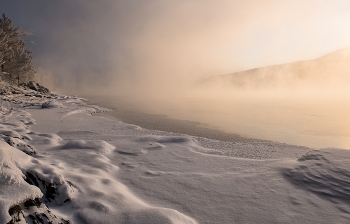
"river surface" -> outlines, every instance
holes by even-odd
[[[230,134],[219,140],[227,140],[231,138],[235,141],[241,140],[236,136],[241,136],[243,141],[246,138],[267,140],[318,148],[334,147],[341,148],[350,148],[350,98],[334,97],[325,98],[319,97],[269,97],[259,96],[252,97],[208,98],[204,99],[199,97],[158,100],[133,100],[120,96],[98,96],[84,96],[92,103],[113,109],[117,112],[110,114],[125,122],[136,124],[146,128],[177,132],[195,135],[194,132],[202,130],[217,132],[223,135]],[[187,133],[184,129],[189,130],[194,127],[199,128]],[[199,136],[209,137],[211,136],[198,133]]]

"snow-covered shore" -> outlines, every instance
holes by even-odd
[[[308,148],[264,141],[244,142],[228,142],[146,129],[133,125],[123,123],[115,119],[90,115],[108,110],[97,106],[87,105],[84,100],[78,97],[39,93],[27,90],[18,90],[15,94],[1,95],[0,115],[0,223],[169,223],[348,223],[350,216],[350,177],[348,173],[350,166],[350,152],[346,150],[334,149],[313,150]]]

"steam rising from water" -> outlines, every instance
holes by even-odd
[[[25,29],[31,29],[36,36],[30,37],[37,43],[32,48],[36,65],[51,72],[58,77],[64,87],[71,89],[92,90],[97,93],[103,91],[112,94],[125,94],[137,97],[153,97],[177,95],[192,87],[193,83],[209,76],[229,73],[257,67],[315,58],[322,55],[350,44],[350,12],[350,2],[339,0],[330,2],[326,0],[296,1],[284,1],[272,0],[264,1],[252,0],[244,1],[226,0],[215,2],[208,0],[198,1],[152,0],[148,1],[104,0],[100,1],[86,0],[68,1],[70,0],[52,1],[37,0],[29,2],[4,1],[0,3],[0,8],[12,18],[14,22]]]
[[[172,114],[175,109],[181,111],[191,107],[184,106],[184,102],[195,101],[204,106],[190,109],[184,119],[195,119],[197,110],[234,114],[233,109],[222,107],[219,102],[231,102],[237,108],[251,109],[243,104],[257,105],[261,102],[267,102],[260,107],[271,108],[284,107],[286,102],[298,102],[298,106],[293,106],[292,111],[302,107],[307,108],[317,102],[331,106],[333,101],[347,103],[349,96],[347,85],[350,75],[349,54],[344,51],[329,55],[314,61],[306,61],[350,45],[350,2],[341,0],[281,1],[277,0],[219,1],[204,0],[198,1],[153,0],[147,1],[106,0],[48,1],[38,0],[25,2],[6,1],[0,2],[0,7],[19,25],[25,29],[32,29],[35,35],[31,38],[38,44],[31,47],[33,52],[36,65],[54,74],[66,92],[82,94],[120,96],[145,111],[156,111],[161,114],[163,108],[169,108],[165,114]],[[211,76],[241,71],[253,68],[259,69],[212,79],[205,79]],[[201,121],[212,124],[219,123],[209,112]],[[237,113],[232,119],[238,119],[247,113],[240,109],[241,113]],[[332,120],[337,114],[326,117]],[[289,63],[300,60],[307,60],[302,62]],[[286,65],[276,64],[291,63]]]

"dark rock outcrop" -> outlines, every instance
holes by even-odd
[[[12,218],[7,224],[25,223],[42,224],[71,224],[73,223],[69,220],[65,220],[67,219],[60,218],[53,214],[49,208],[44,204],[43,204],[39,198],[34,198],[36,199],[29,199],[23,203],[19,204],[16,205],[10,208],[8,212]]]
[[[48,94],[50,93],[49,89],[45,87],[40,85],[40,84],[34,82],[34,81],[30,81],[25,85],[23,86],[26,87],[32,90],[33,90],[43,93]]]

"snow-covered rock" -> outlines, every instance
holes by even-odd
[[[55,100],[48,100],[50,101],[45,101],[47,102],[42,103],[42,108],[48,108],[46,109],[55,108],[62,107],[60,108],[64,107],[63,104]]]
[[[0,108],[0,223],[112,223],[182,223],[186,224],[209,223],[347,223],[350,218],[350,209],[348,200],[350,152],[346,150],[313,150],[309,148],[265,141],[245,142],[228,142],[146,129],[101,116],[91,116],[91,114],[105,111],[103,108],[86,104],[82,98],[34,92],[25,90],[20,94],[1,95]],[[42,103],[52,102],[56,109],[42,110]]]
[[[4,141],[0,139],[0,203],[0,223],[7,223],[12,219],[8,211],[12,207],[19,204],[24,202],[30,199],[41,198],[43,194],[42,193],[39,188],[29,184],[25,181],[26,178],[22,171],[23,167],[31,166],[31,157],[11,146]]]

